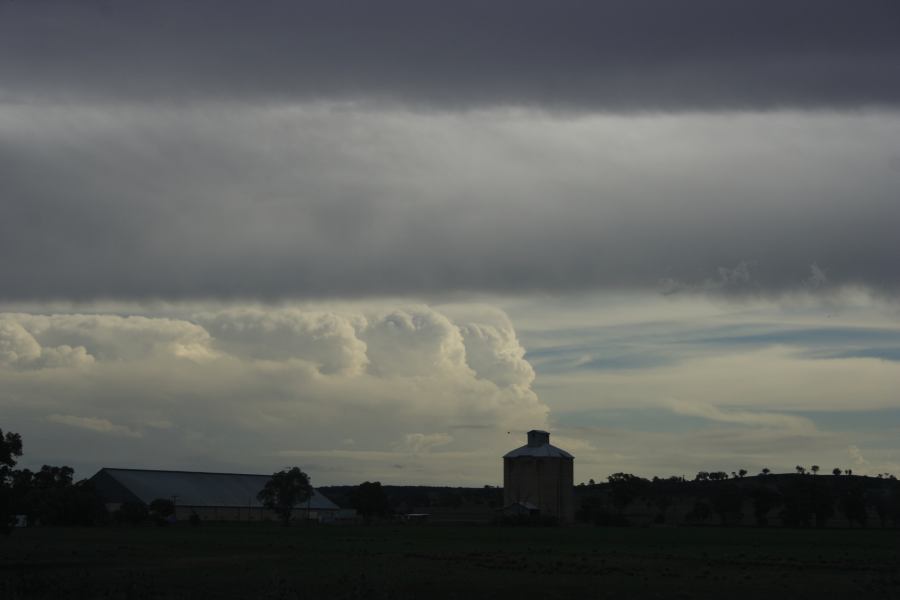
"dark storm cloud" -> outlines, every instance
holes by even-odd
[[[887,290],[900,289],[896,264],[900,210],[896,195],[900,173],[888,159],[899,152],[900,118],[891,115],[804,115],[790,114],[561,119],[533,113],[418,114],[311,107],[277,109],[18,107],[0,109],[0,294],[3,298],[310,297],[637,288],[675,293],[762,294],[860,284]]]
[[[490,0],[350,0],[321,2],[208,0],[98,1],[69,2],[0,0],[0,97],[12,101],[40,99],[243,100],[276,102],[317,99],[373,99],[444,108],[513,105],[614,111],[823,107],[895,106],[900,99],[900,4],[892,0],[782,0],[765,2],[742,0],[604,0]]]

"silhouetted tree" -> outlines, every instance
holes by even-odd
[[[289,525],[294,507],[308,500],[313,494],[308,475],[296,467],[274,473],[263,489],[258,493],[257,498],[263,505],[276,513],[285,527]]]
[[[90,481],[84,480],[73,483],[74,470],[70,467],[44,465],[40,470],[30,476],[30,484],[24,498],[24,508],[30,522],[56,526],[89,525],[105,520],[106,514],[105,506],[97,495]]]
[[[763,527],[768,526],[768,515],[781,501],[780,495],[767,486],[754,487],[750,494],[753,504],[754,516],[758,526]]]
[[[156,524],[162,526],[168,524],[169,520],[175,513],[175,505],[172,500],[165,498],[157,498],[150,502],[148,507],[150,516],[151,516]]]
[[[613,504],[621,515],[630,504],[645,491],[646,487],[649,483],[646,479],[631,474],[619,472],[611,475],[607,478],[610,485],[610,496]]]
[[[839,504],[841,511],[852,527],[854,522],[865,528],[868,516],[866,506],[865,491],[862,484],[854,482],[854,483],[846,487],[840,499]]]
[[[146,505],[141,502],[128,501],[123,503],[113,514],[114,520],[119,523],[132,525],[136,526],[146,521],[149,515]]]
[[[657,523],[666,523],[668,508],[675,502],[669,489],[674,479],[665,480],[654,477],[649,489],[649,493],[651,502],[659,511],[654,520]]]
[[[390,514],[390,509],[388,499],[380,482],[370,482],[366,481],[355,488],[351,494],[351,504],[366,521],[370,521],[374,517],[382,517]]]
[[[770,474],[771,473],[770,469],[766,468],[764,468],[761,470],[761,474],[765,476]]]
[[[730,483],[724,483],[716,487],[711,499],[715,512],[719,515],[722,525],[739,522],[742,517],[743,494],[736,484]]]
[[[840,476],[842,472],[843,471],[839,468],[835,468],[832,470],[832,474],[835,476]]]
[[[806,473],[806,469],[803,466],[797,465],[795,468],[798,474],[802,474],[801,475]]]
[[[11,485],[16,459],[22,455],[22,440],[19,434],[11,432],[4,433],[0,428],[0,532],[7,534],[11,532],[14,523],[13,500]]]
[[[801,478],[782,482],[780,486],[783,507],[781,513],[782,524],[789,527],[810,527],[813,519],[813,507],[811,491],[807,482]]]
[[[709,480],[709,472],[703,471],[699,471],[695,477],[695,481],[705,481]]]
[[[712,511],[707,503],[700,500],[696,501],[691,510],[687,513],[685,517],[688,522],[696,523],[699,522],[701,523],[706,521],[711,516]]]
[[[834,514],[834,498],[831,487],[829,484],[821,485],[816,482],[811,485],[810,491],[812,512],[815,518],[816,527],[825,527],[827,522]]]
[[[881,488],[871,495],[870,500],[880,521],[882,527],[887,527],[887,522],[891,515],[891,494],[889,490],[885,488]]]
[[[748,471],[744,469],[739,469],[738,473],[738,477],[740,478],[744,478],[747,475]]]
[[[817,465],[812,465],[810,468],[810,469],[814,475],[818,475],[817,474],[820,469],[821,468]]]

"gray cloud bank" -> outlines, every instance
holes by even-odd
[[[254,107],[205,108],[0,105],[0,297],[9,300],[123,298],[311,298],[612,289],[648,289],[666,293],[769,294],[798,289],[817,293],[848,284],[895,292],[900,285],[897,269],[900,171],[900,118],[888,112],[860,115],[794,113],[563,118],[531,111],[490,111],[430,114],[325,105],[272,108]]]
[[[371,99],[447,108],[507,105],[619,111],[656,110],[761,109],[784,107],[840,108],[866,106],[896,106],[900,97],[900,5],[891,0],[784,0],[765,2],[738,0],[608,0],[600,3],[575,0],[453,0],[349,0],[321,2],[204,0],[104,1],[0,1],[0,98],[15,101],[33,99],[223,100],[287,101]]]

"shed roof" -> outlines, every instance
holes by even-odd
[[[253,507],[262,507],[256,496],[272,476],[269,475],[132,469],[103,468],[91,479],[100,479],[105,476],[112,479],[140,501],[148,503],[157,498],[165,498],[170,499],[177,496],[176,505],[183,506]],[[315,510],[339,510],[339,507],[315,489],[308,503],[309,508]],[[299,506],[306,507],[308,502],[304,502]]]

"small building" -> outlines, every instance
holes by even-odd
[[[525,512],[534,516],[552,517],[564,524],[574,522],[574,457],[569,453],[549,443],[550,433],[539,430],[532,430],[527,433],[527,444],[504,455],[504,514],[521,514]]]
[[[157,498],[172,500],[175,506],[175,520],[186,520],[195,514],[204,520],[239,521],[276,520],[276,515],[262,505],[256,496],[270,479],[270,475],[134,469],[102,468],[90,480],[109,511],[116,511],[123,503],[132,502],[148,505]],[[341,508],[315,489],[311,498],[294,509],[293,518],[327,522],[333,521],[340,516]]]

